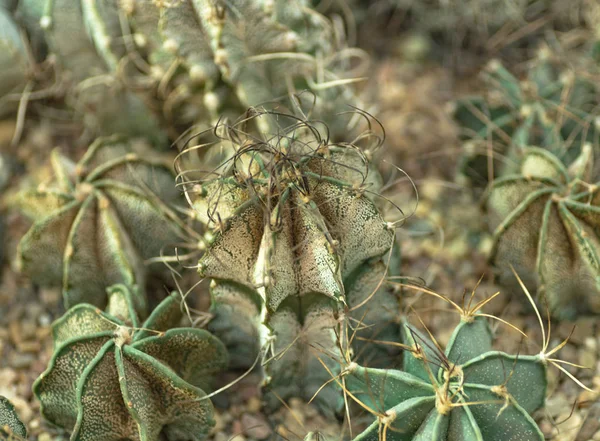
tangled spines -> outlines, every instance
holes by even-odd
[[[361,441],[395,440],[400,441],[427,440],[473,440],[500,441],[511,439],[543,441],[544,437],[530,414],[544,405],[546,389],[546,364],[540,356],[512,355],[493,350],[491,332],[484,318],[469,317],[456,327],[444,352],[434,341],[405,323],[403,332],[404,362],[402,371],[366,368],[353,363],[345,369],[345,382],[348,394],[378,418],[369,427],[354,439]]]
[[[207,170],[182,170],[179,177],[190,202],[208,229],[204,245],[207,249],[197,265],[201,277],[211,279],[212,311],[215,316],[210,326],[230,348],[233,363],[241,367],[250,365],[261,347],[265,352],[265,382],[282,400],[296,395],[310,400],[319,390],[316,400],[324,409],[337,410],[341,405],[341,394],[333,382],[321,388],[339,368],[338,359],[349,350],[347,340],[347,321],[349,316],[376,326],[365,326],[363,337],[388,324],[388,330],[394,328],[397,300],[384,284],[394,239],[393,224],[385,222],[375,201],[382,183],[381,177],[369,161],[380,144],[380,139],[365,134],[354,142],[331,144],[318,124],[287,114],[251,109],[250,114],[231,125],[224,124],[216,127],[214,133],[217,138],[213,143],[188,147],[181,157],[210,148],[230,152],[226,160]],[[281,124],[281,130],[272,134],[260,130],[260,119],[266,118]],[[362,141],[369,147],[359,148]]]
[[[174,209],[180,196],[173,184],[173,177],[166,160],[149,158],[142,151],[136,152],[133,144],[118,137],[96,139],[79,162],[74,163],[55,150],[50,157],[50,181],[40,183],[37,188],[24,190],[17,195],[14,202],[35,223],[20,241],[18,252],[18,263],[22,271],[31,276],[34,281],[43,285],[61,285],[66,308],[84,302],[103,308],[107,302],[105,287],[117,283],[123,283],[134,289],[136,309],[144,316],[147,307],[145,294],[146,260],[161,255],[165,247],[174,242],[183,234],[183,228]]]
[[[35,382],[33,389],[41,404],[41,414],[50,422],[71,432],[71,440],[99,440],[110,439],[155,441],[166,439],[170,441],[203,440],[214,425],[212,404],[205,392],[215,374],[225,369],[227,362],[226,349],[219,340],[206,331],[192,328],[178,328],[182,315],[179,294],[172,294],[158,306],[141,326],[132,305],[120,311],[126,315],[123,320],[101,311],[89,304],[81,304],[74,307],[52,325],[55,350],[48,368]],[[128,288],[121,284],[108,289],[111,296],[128,298]]]
[[[30,50],[38,62],[51,59],[61,80],[71,84],[65,97],[68,105],[95,134],[103,135],[117,133],[145,137],[157,145],[164,145],[167,134],[174,139],[191,125],[210,127],[221,115],[235,115],[248,106],[257,105],[307,89],[320,97],[314,111],[321,116],[331,114],[347,103],[358,104],[353,84],[363,69],[355,67],[368,57],[356,49],[348,49],[328,19],[312,9],[307,0],[291,2],[286,0],[266,1],[246,0],[238,1],[188,0],[164,1],[152,0],[94,1],[68,0],[19,0],[13,13],[1,9],[0,15],[21,24],[28,34]],[[4,42],[14,48],[11,54],[21,52],[19,40],[7,30]],[[11,58],[3,69],[2,83],[8,85],[12,69],[18,66]]]

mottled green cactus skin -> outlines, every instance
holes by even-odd
[[[26,438],[27,434],[26,429],[9,400],[2,396],[0,396],[0,441],[17,441]]]
[[[143,135],[164,145],[164,132],[157,121],[163,121],[175,136],[193,124],[209,126],[224,114],[237,114],[247,107],[265,103],[310,88],[320,98],[314,111],[320,115],[340,110],[340,101],[356,103],[348,86],[332,84],[338,77],[335,71],[343,71],[332,26],[328,19],[311,9],[308,1],[275,0],[271,1],[243,0],[230,1],[196,0],[157,1],[145,0],[102,1],[60,0],[19,0],[16,17],[28,32],[34,51],[40,60],[53,53],[60,66],[77,86],[68,98],[75,109],[80,111],[88,125],[101,134],[114,133]],[[318,83],[330,83],[328,87],[314,87]],[[305,102],[312,103],[312,95]]]
[[[30,67],[30,63],[28,58],[26,42],[23,40],[18,26],[13,19],[10,9],[12,5],[8,2],[0,2],[0,66],[1,70],[0,79],[0,117],[4,116],[8,112],[13,111],[17,104],[18,100],[6,101],[1,99],[10,93],[19,93],[24,89],[27,79]]]
[[[520,161],[520,168],[514,173],[504,175],[492,183],[486,201],[490,225],[494,232],[495,241],[491,256],[500,272],[500,281],[506,284],[515,283],[510,266],[514,266],[517,272],[531,289],[536,289],[546,299],[551,310],[556,317],[573,319],[578,313],[600,313],[600,175],[594,167],[594,155],[599,155],[590,144],[582,149],[581,155],[570,163],[562,161],[545,149],[535,148],[524,149]]]
[[[589,143],[597,146],[600,141],[600,129],[595,110],[598,105],[598,87],[591,82],[578,76],[550,57],[544,49],[537,58],[532,60],[526,79],[521,81],[514,76],[497,61],[493,61],[484,72],[484,84],[488,92],[486,97],[471,97],[458,102],[454,117],[462,128],[463,138],[466,142],[464,155],[459,166],[459,173],[469,178],[476,184],[486,183],[488,179],[488,158],[492,150],[495,176],[515,169],[519,162],[519,150],[532,145],[544,148],[569,162],[579,155],[584,144]]]
[[[173,184],[173,176],[165,165],[165,161],[149,159],[133,151],[128,143],[116,137],[97,139],[77,165],[54,150],[51,157],[52,182],[40,184],[37,189],[23,191],[15,198],[17,206],[35,222],[19,244],[18,261],[20,268],[36,282],[42,284],[62,284],[65,307],[70,307],[84,301],[104,309],[107,302],[105,287],[118,282],[136,288],[135,302],[136,310],[143,316],[146,312],[144,259],[160,256],[163,248],[178,239],[177,225],[165,201],[171,204],[179,195]]]
[[[124,440],[158,441],[164,439],[171,441],[202,440],[214,424],[212,404],[203,391],[209,386],[212,376],[226,367],[227,361],[226,349],[218,339],[206,331],[192,328],[176,328],[181,319],[181,297],[174,293],[160,304],[140,327],[135,310],[129,306],[129,324],[88,304],[76,305],[52,326],[55,350],[48,369],[36,380],[33,389],[41,404],[42,415],[50,422],[71,432],[71,440],[91,440],[95,441]],[[128,298],[126,286],[118,285],[109,289],[115,294]]]
[[[252,364],[260,347],[266,348],[265,384],[284,400],[294,396],[309,399],[339,368],[339,359],[346,350],[343,331],[348,315],[359,321],[377,324],[359,335],[368,337],[385,325],[387,332],[393,332],[398,300],[385,288],[386,267],[383,261],[392,246],[393,233],[368,195],[378,192],[382,179],[358,151],[349,147],[328,145],[306,126],[258,143],[253,135],[238,145],[236,158],[223,164],[221,176],[196,184],[191,195],[198,216],[213,230],[208,248],[198,265],[200,276],[211,279],[212,311],[216,316],[209,327],[230,347],[233,365],[244,367]],[[341,404],[341,390],[332,382],[317,395],[316,402],[324,409],[338,409]],[[279,403],[271,393],[265,396],[275,405]],[[355,311],[350,309],[364,301],[366,306]],[[383,287],[370,299],[366,299],[379,285]],[[322,366],[321,361],[329,367],[331,374]]]
[[[365,368],[352,363],[347,369],[346,386],[353,397],[381,416],[354,440],[421,441],[544,441],[543,435],[529,414],[544,405],[546,389],[546,365],[539,356],[512,355],[492,350],[492,335],[484,318],[462,320],[456,328],[444,353],[430,341],[405,324],[404,343],[414,348],[404,353],[404,371]]]

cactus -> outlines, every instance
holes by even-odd
[[[462,128],[465,145],[465,156],[461,159],[460,172],[477,183],[487,182],[490,170],[487,166],[494,160],[494,175],[510,172],[518,161],[519,150],[532,145],[545,148],[560,158],[569,162],[580,153],[583,145],[589,143],[597,146],[600,141],[600,129],[594,108],[598,107],[597,86],[564,67],[550,56],[549,48],[543,48],[531,63],[525,80],[520,81],[495,60],[489,64],[484,73],[484,83],[488,88],[487,97],[472,97],[461,100],[457,103],[455,118]]]
[[[214,374],[225,368],[227,360],[226,349],[219,340],[206,331],[192,328],[175,328],[181,319],[180,296],[174,293],[162,302],[139,328],[136,311],[131,305],[127,308],[130,325],[88,304],[78,304],[53,324],[54,353],[48,368],[34,383],[33,390],[41,405],[41,414],[50,422],[72,432],[71,440],[90,440],[101,441],[118,439],[157,441],[162,439],[175,440],[203,440],[214,424],[212,404],[204,392]],[[129,297],[128,288],[121,284],[108,289],[123,298]]]
[[[2,396],[0,396],[0,441],[16,441],[20,439],[25,439],[27,435],[26,429],[9,400]]]
[[[392,225],[386,223],[372,199],[381,186],[381,178],[367,160],[368,154],[349,144],[330,145],[309,122],[298,120],[296,126],[272,136],[262,133],[247,135],[248,117],[239,123],[223,128],[228,137],[216,142],[218,147],[235,151],[233,157],[202,178],[194,179],[188,174],[188,196],[201,220],[209,227],[207,250],[197,265],[200,276],[211,279],[212,312],[215,316],[209,328],[219,335],[230,350],[233,364],[239,367],[250,366],[261,348],[266,348],[265,384],[282,399],[296,396],[309,400],[339,367],[338,361],[346,349],[345,338],[347,314],[374,325],[377,330],[392,333],[395,325],[385,326],[396,317],[397,299],[385,288],[386,260],[393,243]],[[341,404],[341,393],[331,382],[315,399],[325,411],[337,410]],[[285,115],[265,113],[254,118],[282,118]],[[369,327],[362,336],[375,331]]]
[[[101,134],[117,132],[151,138],[159,145],[164,143],[164,134],[157,121],[165,122],[174,138],[193,124],[207,126],[215,122],[219,116],[268,102],[309,88],[319,97],[315,109],[318,114],[326,114],[341,107],[340,102],[356,104],[353,94],[339,75],[349,64],[337,44],[332,26],[326,18],[310,8],[307,0],[293,3],[283,0],[261,2],[250,0],[232,2],[205,0],[150,1],[134,0],[104,2],[74,0],[20,0],[16,16],[26,29],[39,60],[52,53],[76,86],[68,98],[75,109],[82,111],[87,124]],[[307,97],[306,102],[312,103],[312,97]]]
[[[574,318],[578,313],[587,312],[600,313],[600,175],[594,167],[594,156],[598,154],[591,145],[585,144],[579,157],[570,162],[564,162],[545,149],[531,147],[523,150],[517,173],[507,174],[493,182],[486,197],[486,205],[489,215],[489,223],[494,232],[494,246],[490,256],[500,271],[500,283],[511,284],[510,265],[514,266],[523,277],[527,287],[537,287],[538,293],[546,299],[553,314],[560,318]]]
[[[366,430],[357,436],[354,440],[464,440],[497,441],[514,440],[543,441],[544,437],[530,415],[544,404],[547,383],[545,359],[540,355],[532,356],[512,355],[492,350],[492,335],[485,318],[471,316],[462,319],[454,331],[445,352],[407,324],[404,325],[404,343],[406,347],[403,371],[366,368],[353,363],[346,368],[344,377],[348,394],[379,417]]]
[[[40,184],[37,189],[24,191],[17,195],[15,204],[35,223],[19,243],[18,262],[22,271],[31,276],[37,284],[61,284],[66,308],[84,302],[103,308],[107,301],[105,287],[118,282],[135,288],[134,302],[137,310],[144,316],[146,309],[144,260],[159,255],[164,247],[179,238],[178,219],[166,205],[177,199],[178,193],[173,184],[173,176],[162,160],[146,158],[143,153],[133,152],[132,144],[115,137],[96,140],[76,165],[56,150],[51,154],[52,182]]]

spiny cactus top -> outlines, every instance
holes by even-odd
[[[457,326],[445,351],[441,351],[435,344],[405,324],[405,343],[413,349],[404,353],[404,371],[373,369],[352,364],[347,368],[346,387],[351,395],[378,416],[377,420],[354,439],[374,441],[385,440],[410,441],[414,440],[459,441],[471,440],[484,441],[544,441],[543,436],[530,414],[544,404],[546,389],[546,365],[540,356],[511,355],[492,350],[492,336],[485,319],[472,317]]]
[[[488,65],[484,76],[487,93],[486,97],[473,97],[458,102],[455,117],[463,129],[464,139],[475,141],[464,145],[469,148],[476,147],[474,152],[468,152],[463,172],[476,180],[487,180],[486,162],[482,157],[488,155],[490,142],[497,155],[493,157],[496,169],[510,168],[512,155],[518,155],[519,149],[534,145],[545,148],[561,158],[565,157],[570,161],[579,154],[584,143],[597,144],[600,140],[600,121],[597,117],[598,87],[550,58],[549,49],[542,49],[538,57],[532,60],[526,78],[520,81],[495,60]]]
[[[317,107],[327,112],[340,110],[335,101],[339,98],[349,101],[350,89],[332,72],[345,70],[346,57],[339,54],[332,26],[327,18],[314,11],[307,0],[291,2],[284,0],[263,1],[249,0],[228,1],[196,0],[155,1],[141,0],[107,1],[55,0],[21,0],[16,15],[28,31],[39,58],[43,58],[47,52],[54,54],[62,67],[77,83],[75,102],[87,119],[104,133],[121,132],[138,135],[147,134],[160,140],[161,134],[156,119],[166,119],[171,130],[197,123],[211,124],[222,114],[267,102],[309,88],[320,97]],[[94,77],[102,77],[106,81],[93,81]]]
[[[173,294],[162,302],[139,328],[135,311],[129,306],[129,324],[86,304],[76,305],[52,326],[55,350],[48,369],[36,380],[33,390],[41,404],[42,415],[52,423],[72,432],[71,440],[109,441],[124,440],[159,441],[164,435],[169,441],[202,440],[214,424],[212,404],[204,392],[212,376],[226,367],[227,359],[226,349],[219,340],[206,331],[192,328],[176,328],[181,318],[180,295]],[[112,290],[125,294],[127,287],[114,286]]]
[[[146,303],[144,292],[145,275],[144,260],[161,255],[164,247],[177,239],[177,221],[166,205],[177,199],[178,193],[173,184],[173,177],[163,161],[150,159],[133,151],[127,142],[114,137],[97,140],[76,165],[55,150],[51,157],[53,180],[33,190],[24,191],[17,196],[17,204],[35,223],[20,242],[18,253],[20,268],[36,282],[43,284],[62,284],[66,308],[82,302],[90,303],[102,308],[106,306],[105,286],[123,282],[131,287],[137,285],[136,309],[145,315]]]
[[[494,231],[495,245],[492,252],[492,258],[500,271],[500,282],[507,284],[514,281],[510,268],[514,266],[527,285],[538,288],[539,293],[544,295],[552,312],[560,318],[573,318],[577,312],[589,312],[600,313],[600,173],[594,167],[594,156],[598,154],[591,145],[584,145],[580,156],[571,162],[564,162],[543,148],[528,148],[523,151],[517,172],[503,176],[492,183],[486,202],[490,225]]]
[[[258,340],[278,359],[267,366],[267,380],[282,398],[296,395],[309,399],[330,376],[322,367],[318,357],[335,368],[332,358],[339,357],[340,346],[335,331],[346,305],[357,305],[377,287],[387,274],[381,259],[392,248],[393,232],[369,196],[377,192],[382,181],[361,150],[351,145],[329,145],[309,123],[300,121],[293,129],[279,131],[278,135],[249,135],[242,133],[242,124],[227,127],[231,140],[218,143],[235,151],[232,159],[224,162],[200,181],[190,181],[189,193],[199,217],[213,229],[208,248],[198,265],[201,276],[212,279],[213,311],[216,315],[211,326],[231,348],[242,348],[246,351],[231,350],[236,363],[249,366],[254,358]],[[323,390],[318,398],[329,408],[337,406],[337,395],[328,398],[334,385]],[[378,321],[383,323],[396,309],[379,310]],[[265,114],[261,118],[282,118],[282,115]],[[374,296],[376,303],[383,294]]]
[[[27,437],[26,429],[9,400],[2,396],[0,396],[0,441],[16,441]]]

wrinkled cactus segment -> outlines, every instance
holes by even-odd
[[[547,49],[542,49],[538,57],[532,60],[525,79],[520,80],[494,59],[483,72],[483,81],[488,94],[484,97],[470,97],[456,103],[455,119],[462,129],[464,143],[464,154],[459,166],[459,173],[477,183],[485,183],[492,177],[515,170],[521,149],[534,145],[546,149],[558,157],[569,162],[579,155],[583,146],[587,143],[598,146],[600,142],[600,126],[597,118],[598,94],[597,85],[560,65],[560,63],[552,59]]]
[[[328,19],[312,9],[307,0],[291,3],[286,0],[265,1],[245,0],[240,1],[188,0],[166,1],[132,0],[114,1],[53,0],[20,0],[15,16],[29,34],[31,46],[39,61],[52,54],[74,87],[67,100],[97,134],[120,133],[152,139],[156,145],[164,145],[166,131],[161,129],[161,121],[175,137],[192,124],[211,126],[221,115],[235,114],[250,106],[258,106],[307,89],[313,91],[300,99],[313,104],[313,95],[319,97],[313,111],[320,117],[337,111],[346,103],[356,104],[354,93],[344,75],[350,68],[352,56],[340,57],[339,39]]]
[[[384,220],[372,197],[381,187],[381,178],[369,163],[364,152],[349,145],[330,145],[310,123],[299,121],[294,128],[280,131],[276,136],[260,133],[252,136],[241,131],[248,122],[245,117],[241,123],[221,128],[230,135],[215,144],[222,147],[224,143],[235,152],[232,158],[216,168],[217,172],[189,182],[189,197],[199,217],[210,229],[206,252],[198,263],[200,276],[211,279],[212,309],[215,317],[210,326],[224,341],[239,367],[249,366],[254,362],[259,348],[266,349],[265,384],[282,399],[298,396],[309,400],[339,367],[339,359],[346,350],[339,324],[345,320],[346,308],[357,322],[364,318],[364,308],[356,313],[351,308],[362,302],[378,312],[379,322],[392,321],[398,307],[378,308],[379,302],[397,301],[393,294],[382,289],[365,299],[370,292],[357,292],[348,283],[374,290],[385,283],[386,267],[382,263],[392,248],[393,230]],[[325,409],[337,409],[342,395],[333,381],[315,398]],[[251,351],[247,342],[258,341]],[[274,117],[268,112],[256,118]]]
[[[110,439],[159,441],[164,439],[175,441],[204,439],[214,424],[212,405],[205,392],[209,387],[213,376],[227,366],[227,350],[218,339],[206,331],[192,328],[177,328],[182,316],[180,295],[174,293],[163,301],[144,323],[140,325],[133,309],[127,323],[88,304],[80,304],[72,308],[61,318],[53,324],[54,352],[48,368],[36,381],[33,390],[41,405],[42,415],[50,422],[71,432],[71,440],[106,440]],[[122,285],[112,287],[110,291],[124,293],[128,288]]]
[[[0,441],[16,441],[25,439],[27,435],[26,429],[16,412],[13,405],[7,398],[0,396]]]
[[[167,246],[177,240],[179,233],[177,220],[170,207],[179,195],[172,183],[173,177],[165,161],[149,158],[141,152],[136,154],[131,143],[113,137],[98,139],[78,163],[74,163],[55,150],[51,156],[51,180],[40,184],[37,188],[21,192],[16,198],[16,205],[33,221],[33,225],[20,242],[18,252],[18,263],[22,271],[39,284],[62,285],[65,306],[68,308],[83,302],[105,309],[108,300],[105,287],[122,282],[133,289],[131,301],[141,316],[146,314],[145,283],[146,270],[144,261],[168,252]]]
[[[469,317],[456,327],[445,351],[408,324],[404,325],[404,343],[413,349],[404,352],[404,371],[365,368],[353,363],[346,370],[345,381],[349,394],[378,417],[364,432],[356,436],[355,440],[424,440],[463,440],[496,441],[514,440],[543,441],[544,437],[530,414],[544,405],[546,390],[546,365],[540,356],[511,355],[492,350],[492,335],[485,319]]]
[[[590,144],[585,144],[579,157],[567,164],[545,149],[529,148],[523,150],[518,173],[504,175],[493,182],[486,199],[490,225],[494,233],[494,246],[491,257],[499,271],[500,283],[515,284],[510,265],[523,277],[525,284],[545,298],[554,316],[562,318],[573,318],[579,313],[600,313],[600,174],[594,164],[594,155],[599,155]]]

